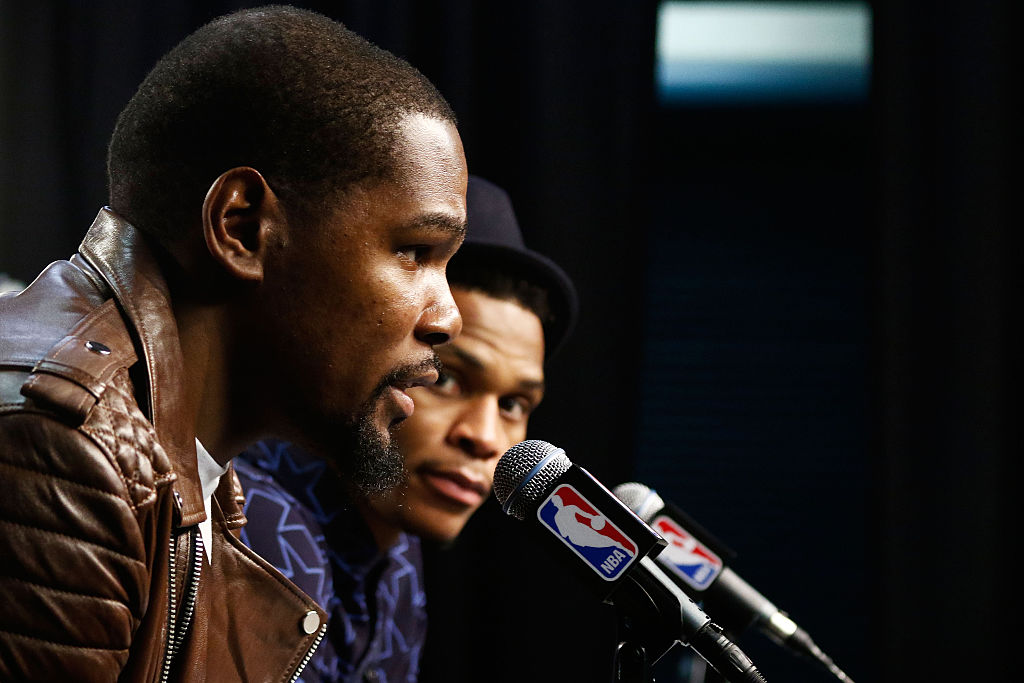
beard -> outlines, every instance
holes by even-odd
[[[394,427],[390,427],[386,434],[381,431],[374,418],[373,404],[363,409],[347,430],[341,446],[343,452],[349,455],[345,469],[346,485],[354,496],[363,497],[389,490],[401,484],[405,479],[404,460],[393,438]]]
[[[429,367],[441,372],[441,362],[435,355],[432,359],[420,364],[401,367],[391,372],[382,379],[370,396],[357,411],[340,436],[340,452],[346,461],[343,468],[346,486],[354,496],[363,498],[395,488],[407,481],[403,458],[394,436],[402,421],[393,422],[386,430],[381,430],[377,423],[376,414],[380,399],[393,383],[399,382],[403,377],[419,375]]]

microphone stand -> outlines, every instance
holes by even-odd
[[[651,683],[650,664],[656,662],[677,643],[688,645],[730,683],[765,683],[765,679],[740,649],[673,582],[662,574],[653,561],[645,557],[640,562],[648,571],[631,574],[605,599],[618,609],[620,630],[623,634],[615,658],[615,681]],[[622,676],[640,676],[634,679]]]
[[[654,683],[653,674],[651,668],[652,661],[648,659],[648,645],[644,644],[646,640],[638,630],[634,628],[632,621],[616,603],[616,609],[618,617],[618,631],[620,639],[615,650],[613,660],[613,683]]]

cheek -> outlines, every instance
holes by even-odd
[[[404,304],[400,298],[388,299],[380,296],[373,298],[369,295],[345,305],[339,310],[327,311],[321,323],[324,328],[329,328],[337,340],[345,339],[353,357],[359,357],[368,365],[373,365],[381,359],[395,355],[398,350],[396,344],[413,332],[416,318],[410,307]]]
[[[413,415],[409,417],[395,435],[396,442],[408,468],[412,469],[420,463],[430,457],[430,454],[442,440],[443,436],[439,428],[429,416],[419,414],[424,412],[417,403]]]
[[[405,306],[410,297],[410,292],[415,289],[413,278],[398,265],[391,262],[392,254],[373,254],[371,258],[364,255],[353,262],[349,262],[312,286],[313,294],[321,296],[321,300],[331,300],[333,305],[345,306],[353,317],[368,318],[380,317],[389,311]]]
[[[505,438],[505,442],[501,451],[503,453],[516,444],[520,443],[526,439],[527,429],[525,425],[514,425],[504,431]]]
[[[380,338],[403,338],[413,332],[420,317],[426,307],[425,300],[414,292],[397,290],[392,288],[380,288],[368,294],[357,308],[359,317],[373,326],[373,334]]]

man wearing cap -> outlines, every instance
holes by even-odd
[[[244,541],[314,598],[329,614],[328,636],[304,672],[304,681],[415,681],[427,623],[419,537],[445,542],[452,541],[489,494],[497,459],[511,446],[526,438],[527,420],[544,395],[544,364],[568,334],[576,314],[576,294],[564,272],[547,258],[525,248],[507,193],[488,181],[470,175],[467,193],[468,238],[448,266],[448,278],[464,322],[460,337],[437,350],[445,368],[436,385],[411,390],[416,409],[395,436],[406,464],[407,480],[399,488],[352,503],[323,462],[284,442],[264,442],[242,455],[236,468],[246,493]]]

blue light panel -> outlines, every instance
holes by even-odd
[[[657,42],[657,93],[663,104],[737,104],[802,102],[857,101],[865,99],[869,90],[871,63],[871,11],[866,2],[700,2],[664,1],[659,8]]]

